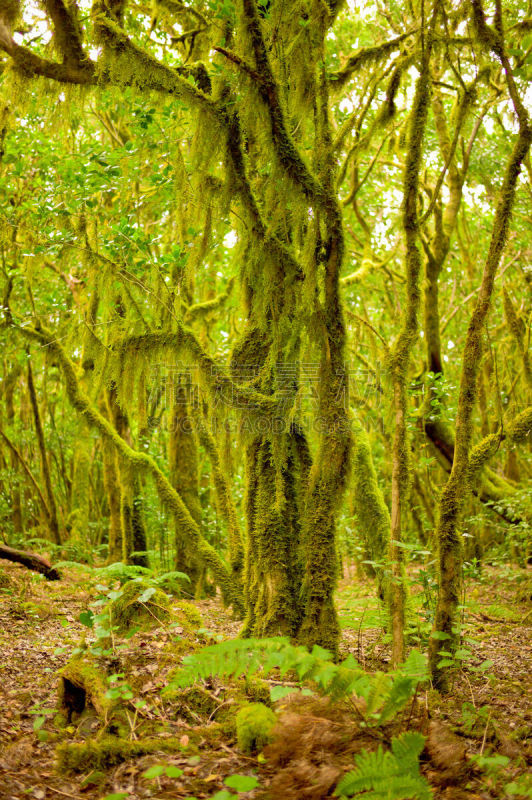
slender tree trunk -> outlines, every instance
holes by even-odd
[[[14,430],[15,420],[14,394],[18,377],[20,373],[20,369],[14,369],[7,376],[4,383],[4,391],[7,423],[13,431]],[[22,508],[20,486],[16,477],[12,485],[11,495],[12,515],[12,521],[14,533],[19,534],[23,531],[23,512]],[[18,459],[16,454],[10,449],[10,463],[12,471],[16,474],[18,466]]]
[[[55,498],[53,490],[49,464],[40,414],[33,378],[33,374],[31,366],[31,359],[28,357],[27,368],[28,391],[33,414],[35,427],[41,462],[41,470],[47,496],[49,516],[48,518],[49,526],[53,541],[57,544],[61,544],[61,537],[58,520]]]
[[[122,561],[123,551],[122,532],[120,510],[120,488],[118,467],[114,450],[104,440],[102,444],[103,466],[103,478],[109,513],[108,546],[108,562],[111,563]]]
[[[146,533],[143,520],[141,488],[139,477],[131,463],[117,458],[118,479],[120,490],[120,506],[122,557],[123,562],[143,566],[148,566],[148,559],[146,555],[136,555],[132,557],[132,553],[146,553],[147,549]],[[117,397],[116,388],[113,384],[107,395],[109,414],[117,434],[131,447],[131,436],[127,416],[120,406]]]
[[[392,455],[391,561],[392,567],[392,579],[389,598],[392,639],[392,664],[397,665],[404,658],[404,639],[406,587],[404,557],[402,545],[402,522],[405,515],[409,482],[408,464],[407,413],[407,383],[411,349],[418,330],[418,315],[420,303],[419,277],[421,268],[421,257],[418,244],[419,228],[418,207],[419,174],[422,147],[430,99],[430,37],[424,49],[421,67],[421,73],[417,81],[410,123],[409,140],[404,172],[403,225],[406,248],[406,277],[407,295],[402,327],[391,354],[391,370],[393,390],[394,432]]]
[[[175,489],[180,495],[195,523],[201,528],[202,511],[199,495],[198,449],[196,436],[189,411],[189,398],[185,387],[179,382],[173,388],[173,407],[169,410],[170,424],[168,447],[169,477]],[[187,574],[191,582],[191,589],[196,596],[200,598],[206,577],[204,569],[196,553],[188,547],[177,525],[175,531],[176,562],[174,568]]]

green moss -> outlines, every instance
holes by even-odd
[[[246,679],[245,680],[245,693],[248,700],[267,705],[269,706],[271,702],[270,697],[270,688],[268,682],[255,678]]]
[[[202,625],[202,620],[201,615],[197,608],[191,603],[184,601],[180,601],[172,605],[172,613],[176,614],[180,617],[183,617],[187,624],[182,626],[194,631]]]
[[[236,725],[238,746],[243,752],[250,753],[263,749],[272,739],[272,731],[277,721],[275,713],[262,703],[252,703],[241,708],[236,717]]]
[[[176,714],[191,723],[198,724],[198,716],[209,718],[215,712],[219,705],[219,703],[215,697],[201,686],[194,686],[190,688],[181,690],[172,690],[165,692],[165,697],[175,705]]]
[[[119,633],[125,632],[134,625],[139,625],[144,628],[155,627],[166,624],[170,621],[171,614],[170,609],[170,597],[160,590],[155,589],[149,598],[144,600],[140,599],[149,587],[141,581],[128,581],[123,587],[119,597],[110,604],[111,624],[117,627]]]
[[[354,447],[353,460],[354,502],[354,510],[357,521],[358,531],[363,540],[367,559],[379,564],[383,564],[387,557],[390,544],[391,532],[391,526],[390,515],[380,488],[372,456],[371,447],[367,434],[358,420],[353,420]],[[376,569],[372,565],[371,572],[376,575],[381,599],[387,598],[388,579],[383,568]]]
[[[133,741],[108,736],[98,740],[92,740],[82,743],[66,743],[59,745],[56,751],[58,770],[64,772],[86,772],[90,770],[105,770],[130,759],[145,755],[159,752],[164,753],[175,753],[183,749],[177,738],[151,738]]]
[[[108,686],[105,673],[92,661],[86,656],[72,658],[60,671],[60,675],[58,705],[61,715],[65,715],[69,722],[74,714],[81,714],[87,707],[92,706],[101,718],[107,721],[114,707],[114,701],[106,697]]]
[[[0,589],[8,589],[13,588],[15,584],[11,577],[7,573],[0,569]]]

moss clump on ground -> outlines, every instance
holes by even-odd
[[[69,722],[74,714],[81,714],[87,707],[92,706],[100,717],[107,721],[114,707],[114,701],[106,696],[108,685],[105,673],[92,661],[86,656],[72,658],[60,671],[59,694],[59,708],[61,715],[65,715]]]
[[[252,703],[241,708],[236,717],[237,740],[239,748],[246,753],[250,753],[261,750],[272,741],[272,731],[277,721],[275,713],[269,708],[262,703]]]
[[[118,597],[110,604],[109,608],[111,623],[119,633],[124,633],[134,626],[139,626],[144,629],[167,625],[171,623],[181,626],[186,633],[194,632],[201,626],[202,622],[200,614],[195,606],[191,603],[182,600],[176,602],[163,591],[153,587],[141,580],[132,580],[124,584]]]
[[[125,632],[132,627],[139,625],[143,628],[155,627],[167,624],[170,620],[170,598],[163,591],[148,586],[142,581],[132,580],[124,584],[119,595],[110,605],[111,624],[121,633]]]
[[[0,569],[0,589],[12,589],[15,585],[15,581],[4,571]]]
[[[256,678],[245,679],[244,689],[247,700],[257,703],[261,703],[270,706],[271,704],[270,687],[266,681]]]
[[[177,715],[189,722],[197,724],[199,717],[211,717],[219,706],[221,701],[218,701],[216,697],[200,686],[195,686],[182,690],[170,690],[165,692],[165,698],[172,702],[177,704],[176,711]]]
[[[82,743],[66,743],[59,745],[56,751],[58,769],[63,772],[86,772],[90,770],[104,770],[133,758],[154,753],[174,753],[179,752],[183,749],[177,738],[150,738],[134,741],[108,736],[97,740],[92,740]]]
[[[202,626],[202,618],[197,608],[191,603],[184,601],[180,601],[172,604],[172,614],[176,615],[177,619],[186,631],[195,631]]]

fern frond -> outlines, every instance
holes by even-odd
[[[363,793],[364,800],[431,800],[432,791],[427,781],[419,772],[419,756],[423,749],[425,740],[421,734],[414,732],[406,732],[400,736],[392,739],[391,751],[383,751],[381,746],[375,751],[364,751],[355,757],[355,769],[341,780],[336,790],[336,795],[350,797]]]
[[[282,677],[289,673],[295,673],[301,681],[313,681],[320,693],[329,696],[334,700],[355,695],[361,697],[366,701],[367,715],[379,724],[388,721],[401,709],[414,693],[418,682],[416,675],[420,672],[419,659],[406,662],[396,673],[368,675],[351,655],[339,665],[333,662],[330,652],[316,645],[310,652],[305,647],[292,645],[287,638],[276,637],[267,639],[229,640],[206,647],[185,657],[181,668],[175,675],[169,688],[186,688],[198,680],[214,676],[229,678],[244,675],[249,678],[260,674],[266,676],[274,670],[279,670]]]

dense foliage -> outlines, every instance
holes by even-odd
[[[53,561],[129,565],[123,580],[159,572],[196,599],[217,594],[242,622],[242,638],[287,637],[299,646],[325,647],[335,659],[341,635],[334,595],[342,568],[354,562],[375,583],[392,646],[392,665],[402,664],[411,638],[428,653],[433,685],[445,691],[461,653],[459,614],[465,581],[485,562],[528,563],[532,517],[531,217],[530,100],[532,25],[530,14],[520,2],[343,2],[336,0],[194,0],[42,1],[0,2],[0,242],[2,303],[0,411],[0,507],[7,559],[11,549],[47,551]],[[345,795],[376,786],[368,776],[387,766],[392,774],[408,741],[396,739],[391,753],[375,752],[342,784]],[[410,779],[417,797],[429,796],[417,769],[418,740]]]

